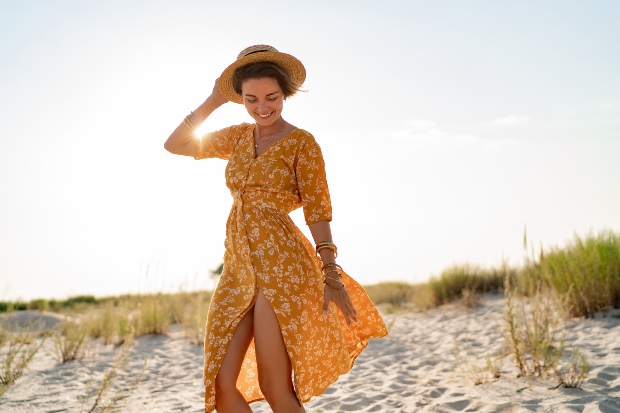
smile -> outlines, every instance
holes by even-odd
[[[270,116],[270,115],[274,113],[275,112],[271,112],[269,113],[264,115],[258,114],[257,115],[262,118],[266,118]]]

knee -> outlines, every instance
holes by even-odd
[[[289,395],[294,395],[292,381],[284,381],[275,379],[271,377],[265,375],[261,376],[259,372],[258,380],[261,391],[267,400],[271,403],[275,403],[277,404],[280,399],[288,399]]]
[[[215,393],[216,405],[220,404],[230,397],[230,395],[238,391],[236,387],[236,381],[227,380],[222,378],[218,375],[215,380]]]

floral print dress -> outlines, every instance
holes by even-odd
[[[333,218],[321,149],[310,133],[298,128],[275,143],[259,156],[255,156],[253,133],[255,124],[241,124],[207,134],[197,143],[198,159],[214,157],[227,160],[226,183],[233,197],[233,205],[227,222],[223,271],[211,301],[205,334],[204,361],[205,413],[215,409],[215,379],[238,323],[253,306],[260,288],[276,315],[294,373],[293,380],[297,397],[301,404],[321,393],[341,375],[348,372],[370,338],[387,335],[386,326],[362,287],[345,273],[342,279],[357,311],[358,322],[347,326],[345,319],[335,305],[331,305],[328,314],[322,315],[324,287],[320,261],[311,242],[301,233],[288,214],[302,205],[307,225]],[[259,387],[254,341],[251,342],[236,385],[248,402],[264,400]]]

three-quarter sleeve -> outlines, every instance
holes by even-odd
[[[326,177],[325,164],[320,147],[311,134],[305,142],[301,145],[297,159],[295,170],[298,187],[302,203],[305,220],[307,225],[309,225],[323,220],[332,221],[332,209],[329,191]]]
[[[242,124],[221,129],[217,131],[208,133],[201,137],[196,139],[196,143],[197,155],[194,159],[217,158],[228,160],[233,151],[239,136],[240,131],[248,124]]]

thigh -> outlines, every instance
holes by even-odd
[[[276,315],[260,289],[256,301],[254,308],[254,337],[259,375],[259,379],[262,383],[278,387],[282,389],[287,388],[292,389],[292,371],[290,359],[287,352]]]
[[[235,331],[221,366],[216,377],[216,386],[235,386],[247,350],[253,337],[253,315],[254,309],[251,309],[242,319],[239,323]]]

